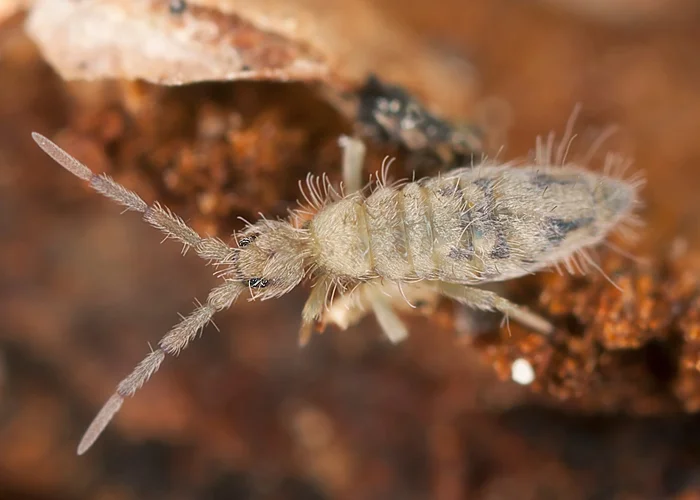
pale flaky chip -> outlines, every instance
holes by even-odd
[[[212,9],[186,7],[184,11],[171,10],[167,1],[107,0],[87,2],[75,2],[67,0],[39,0],[32,9],[27,22],[27,30],[47,59],[65,79],[101,79],[105,78],[140,79],[155,83],[171,85],[202,81],[253,79],[286,79],[303,80],[323,78],[328,69],[321,55],[294,45],[277,34],[261,31],[239,16],[222,14]]]
[[[429,48],[370,2],[362,0],[259,0],[248,2],[228,0],[161,1],[149,0],[99,0],[88,2],[65,0],[37,0],[30,10],[26,29],[46,58],[65,79],[138,79],[160,84],[174,85],[200,81],[228,81],[246,79],[289,81],[320,81],[337,90],[354,89],[371,74],[401,85],[423,97],[435,110],[446,116],[463,114],[474,103],[475,80],[468,64]]]

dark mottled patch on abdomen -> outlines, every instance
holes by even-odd
[[[474,254],[474,249],[470,242],[468,246],[452,247],[448,253],[448,257],[454,260],[471,260]]]
[[[584,218],[573,219],[551,218],[546,218],[546,226],[545,233],[548,240],[554,244],[558,244],[571,232],[590,225],[593,221],[593,217],[582,217]]]
[[[449,198],[453,197],[457,197],[461,198],[462,196],[460,187],[454,183],[452,183],[438,188],[437,193],[441,196],[447,197]]]
[[[578,179],[565,178],[559,177],[552,175],[538,172],[531,177],[530,180],[531,183],[539,188],[545,189],[549,186],[554,185],[571,185],[577,183]]]
[[[502,231],[496,231],[496,241],[493,249],[490,254],[491,257],[497,259],[505,259],[510,257],[510,248],[506,239]]]
[[[494,231],[495,242],[489,256],[494,259],[506,259],[511,256],[511,252],[509,244],[505,236],[505,232],[502,218],[504,214],[498,215],[496,208],[496,194],[494,190],[495,181],[491,178],[480,178],[473,182],[482,190],[484,198],[484,204],[479,204],[476,208],[476,214],[477,218],[484,221],[488,221],[490,227],[490,231]]]

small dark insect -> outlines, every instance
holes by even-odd
[[[347,322],[363,313],[354,311],[337,321],[336,305],[372,311],[388,338],[398,343],[408,332],[394,309],[396,296],[419,303],[432,294],[447,297],[476,309],[498,311],[542,333],[548,334],[554,329],[546,319],[477,285],[516,278],[563,263],[568,270],[599,268],[586,250],[599,243],[611,232],[637,222],[633,214],[643,178],[621,179],[629,162],[618,155],[607,155],[604,175],[588,171],[580,164],[565,161],[571,133],[570,121],[563,142],[555,149],[553,134],[545,144],[538,138],[534,159],[518,167],[489,160],[475,168],[465,167],[416,181],[386,182],[389,162],[384,164],[371,193],[364,192],[361,176],[365,150],[362,142],[343,136],[343,174],[346,190],[336,191],[326,178],[307,176],[306,205],[299,208],[286,220],[261,220],[246,227],[231,247],[219,238],[202,237],[177,216],[158,203],[150,205],[105,174],[97,175],[44,136],[34,133],[33,138],[50,157],[101,194],[142,215],[143,220],[194,251],[201,258],[217,266],[222,283],[213,289],[205,302],[174,326],[123,381],[95,418],[77,448],[80,455],[92,445],[124,403],[124,398],[135,394],[169,355],[178,355],[211,320],[214,314],[230,307],[246,290],[253,299],[275,299],[289,292],[307,278],[314,284],[303,310],[299,342],[306,345],[316,324],[326,321]]]
[[[483,133],[475,126],[456,126],[428,112],[422,104],[401,87],[381,82],[376,76],[371,75],[362,88],[358,91],[359,103],[357,121],[364,135],[375,137],[378,141],[398,143],[423,160],[435,162],[441,166],[451,167],[476,163],[481,159],[483,148]]]

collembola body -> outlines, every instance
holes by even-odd
[[[316,265],[326,273],[354,281],[364,281],[381,278],[394,281],[434,280],[467,285],[511,279],[536,271],[568,256],[572,250],[594,244],[614,226],[634,199],[634,190],[619,180],[607,179],[577,168],[560,168],[483,166],[397,186],[380,186],[367,197],[357,193],[322,208],[308,226],[305,251]]]
[[[406,301],[425,292],[440,294],[475,308],[498,311],[546,335],[553,329],[547,320],[489,291],[473,285],[510,279],[563,263],[567,269],[597,266],[585,250],[600,241],[612,230],[631,220],[642,179],[621,180],[622,172],[629,162],[613,154],[606,157],[605,174],[597,174],[564,161],[572,127],[555,152],[552,135],[545,146],[538,140],[534,158],[527,164],[497,164],[489,160],[476,167],[456,169],[437,177],[388,184],[385,167],[368,194],[360,182],[365,149],[361,142],[345,137],[340,140],[344,149],[343,170],[346,191],[336,191],[325,179],[307,177],[306,205],[293,212],[288,220],[261,220],[235,235],[236,245],[231,247],[218,238],[202,238],[178,217],[157,203],[150,205],[106,175],[96,175],[45,137],[32,134],[38,145],[64,168],[89,183],[92,188],[133,211],[140,212],[144,220],[216,266],[223,282],[211,291],[206,301],[172,328],[123,381],[92,422],[77,450],[82,455],[93,443],[120,408],[125,397],[133,395],[159,367],[167,354],[178,355],[218,311],[228,308],[247,290],[255,300],[281,297],[307,278],[314,284],[302,312],[300,344],[308,342],[315,324],[331,319],[334,304],[343,302],[344,307],[370,307],[387,336],[396,343],[408,334],[394,308],[397,292]],[[343,300],[356,294],[368,299],[361,301]]]

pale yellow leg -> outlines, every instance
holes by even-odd
[[[498,311],[522,324],[543,334],[551,334],[554,329],[553,325],[545,319],[523,307],[513,303],[491,291],[457,284],[440,282],[439,289],[442,294],[458,302],[473,308],[490,311]]]
[[[401,342],[407,338],[408,334],[408,329],[398,316],[392,307],[390,301],[379,298],[375,298],[372,302],[371,306],[379,324],[385,334],[392,343],[396,344]]]
[[[361,190],[363,186],[363,170],[366,148],[363,142],[349,136],[340,136],[339,143],[343,150],[342,170],[345,193],[350,194]]]
[[[315,284],[302,310],[302,322],[299,334],[299,345],[303,348],[309,341],[313,332],[313,328],[316,322],[321,316],[325,308],[325,302],[332,282],[328,279],[320,278]]]

